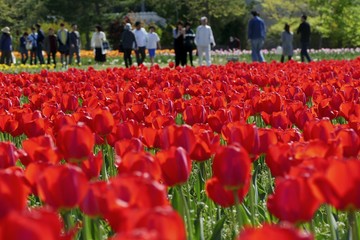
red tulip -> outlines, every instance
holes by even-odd
[[[97,181],[95,182],[91,182],[90,181],[88,190],[82,201],[80,203],[80,209],[86,214],[90,216],[100,216],[105,212],[107,211],[106,200],[107,195],[109,186],[110,186],[107,182],[101,181]]]
[[[88,187],[88,181],[85,174],[81,170],[80,168],[70,165],[60,165],[56,166],[52,166],[45,169],[41,175],[37,180],[37,190],[41,199],[46,203],[55,208],[71,208],[77,206],[81,202],[85,195],[87,191]]]
[[[129,152],[122,156],[117,159],[116,163],[119,173],[140,173],[151,177],[156,180],[159,180],[161,175],[161,171],[159,163],[158,163],[150,153],[146,153],[146,152],[141,151],[139,152]]]
[[[26,140],[23,141],[23,148],[27,155],[23,157],[21,157],[21,160],[24,165],[28,165],[31,162],[45,162],[52,163],[54,164],[59,162],[60,161],[60,157],[51,137],[47,135],[43,135],[45,136],[34,137],[36,138],[30,138]]]
[[[265,224],[265,225],[259,228],[245,228],[240,234],[238,238],[238,240],[281,240],[279,239],[287,240],[285,239],[292,240],[312,240],[314,239],[312,235],[303,231],[301,231],[297,229],[293,226],[289,224],[275,225],[271,225]]]
[[[57,138],[57,145],[61,153],[67,161],[75,162],[80,161],[87,158],[92,152],[95,142],[94,135],[88,127],[82,124],[66,126],[59,131]]]
[[[180,147],[172,147],[167,150],[159,151],[156,155],[156,159],[159,161],[162,173],[162,178],[165,184],[169,186],[173,186],[176,185],[181,184],[187,181],[190,175],[192,167],[192,164],[187,152],[186,152],[184,148]]]
[[[16,211],[21,212],[26,208],[27,204],[27,198],[30,193],[30,188],[25,182],[24,176],[20,172],[16,170],[7,169],[5,170],[0,170],[0,219],[12,211]]]
[[[102,136],[107,135],[111,133],[115,123],[112,113],[108,110],[104,109],[96,109],[98,110],[94,110],[92,114],[93,116],[93,126],[94,132]]]
[[[233,122],[225,126],[222,130],[222,134],[225,140],[227,140],[228,144],[239,144],[244,147],[249,154],[251,154],[252,159],[255,160],[256,158],[256,154],[258,153],[259,149],[259,139],[258,130],[256,126],[252,124],[245,124],[238,122]]]
[[[317,210],[323,202],[321,195],[308,179],[297,177],[299,178],[294,179],[278,178],[275,179],[275,190],[274,194],[270,195],[268,199],[267,204],[269,211],[274,215],[281,220],[287,221],[295,223],[310,221]]]
[[[319,139],[325,142],[325,143],[329,142],[329,140],[335,137],[335,133],[334,135],[335,130],[334,126],[332,124],[329,119],[321,119],[323,120],[319,120],[309,121],[309,122],[305,124],[304,131],[303,135],[305,140],[315,139]]]
[[[100,174],[101,168],[102,170],[103,160],[103,155],[101,151],[99,152],[98,152],[96,156],[92,154],[89,155],[88,159],[84,160],[80,163],[80,166],[82,170],[85,174],[89,180],[94,178],[98,178]]]
[[[353,129],[339,129],[336,133],[336,138],[340,140],[340,143],[343,150],[343,153],[344,157],[356,157],[359,155],[360,147],[360,138],[357,134]]]
[[[336,160],[331,162],[326,170],[322,173],[315,177],[314,181],[319,190],[325,198],[326,202],[332,205],[336,208],[340,210],[355,210],[360,209],[359,187],[360,181],[359,173],[360,169],[360,162],[356,159],[352,159],[350,160]]]
[[[131,152],[139,152],[143,150],[143,146],[141,142],[138,138],[134,138],[130,139],[125,139],[117,141],[114,146],[116,154],[121,157],[123,157],[126,153]]]
[[[234,195],[234,191],[229,189],[224,186],[219,182],[218,178],[214,177],[206,181],[206,192],[207,196],[217,204],[223,207],[228,207],[232,206],[236,204],[235,196]],[[250,186],[250,178],[242,187],[235,190],[237,193],[239,202],[242,202],[248,191]]]
[[[9,142],[0,142],[0,169],[5,169],[9,167],[15,166],[17,159],[18,161],[19,155],[18,151],[13,143]]]
[[[196,140],[195,141],[194,148],[190,154],[190,158],[193,160],[201,162],[210,159],[211,155],[213,155],[217,149],[220,144],[220,137],[221,136],[212,134],[210,131],[205,131],[205,130],[198,133],[195,136]]]
[[[200,105],[192,105],[187,107],[186,106],[183,117],[186,124],[193,125],[196,123],[204,123],[206,122],[207,114],[204,106]]]
[[[0,239],[5,239],[20,240],[24,239],[31,240],[70,240],[73,236],[67,236],[63,235],[63,223],[61,222],[58,214],[49,210],[45,209],[31,209],[33,210],[20,213],[12,212],[8,217],[1,221],[0,228]]]
[[[185,149],[187,153],[191,153],[192,152],[194,147],[195,137],[194,133],[191,127],[187,125],[177,126],[176,125],[172,125],[167,127],[163,129],[161,136],[160,142],[162,146],[162,149],[167,149],[171,147],[171,146],[182,147]]]
[[[243,188],[250,182],[251,172],[251,161],[246,150],[240,146],[228,146],[219,148],[215,155],[212,168],[213,176],[219,180],[220,184],[229,189],[236,189]]]

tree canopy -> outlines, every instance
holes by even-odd
[[[249,11],[256,8],[265,20],[268,30],[267,46],[272,47],[278,43],[280,34],[283,29],[284,23],[289,23],[295,32],[300,22],[300,17],[303,13],[307,14],[313,31],[312,40],[312,47],[351,47],[360,45],[360,0],[306,0],[302,1],[286,0],[226,0],[222,1],[212,0],[198,0],[194,1],[182,0],[105,0],[101,1],[93,0],[64,0],[60,1],[44,0],[0,0],[0,27],[9,26],[13,32],[17,30],[21,32],[29,29],[34,23],[50,23],[57,24],[63,21],[70,23],[77,23],[80,30],[88,39],[96,24],[101,24],[106,30],[113,29],[115,20],[121,24],[120,18],[130,12],[137,12],[143,9],[147,11],[154,11],[167,20],[168,26],[162,30],[164,45],[171,46],[171,28],[175,26],[178,20],[188,21],[192,22],[194,28],[198,25],[200,16],[207,16],[213,29],[216,40],[219,46],[226,44],[230,35],[240,38],[242,48],[246,47],[246,33],[247,23],[250,17]]]

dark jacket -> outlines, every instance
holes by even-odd
[[[3,51],[12,51],[12,40],[10,35],[6,33],[2,33],[0,40],[0,50]]]
[[[130,49],[137,48],[137,45],[134,33],[132,31],[128,30],[124,30],[121,37],[121,44],[124,50],[125,49]]]
[[[300,37],[300,41],[303,42],[309,42],[310,40],[310,36],[311,32],[310,25],[308,22],[305,21],[303,22],[299,25],[298,31],[297,29],[297,33],[301,35]]]
[[[266,28],[264,22],[260,17],[256,16],[257,17],[253,17],[249,22],[248,27],[248,39],[265,39],[266,35]]]
[[[74,45],[76,47],[80,47],[80,35],[78,31],[72,31],[72,33],[71,31],[69,35],[70,41],[70,45]]]
[[[54,33],[53,35],[48,35],[45,39],[44,44],[44,48],[47,53],[53,53],[57,51],[58,47],[58,42],[57,37]]]
[[[194,43],[195,35],[192,29],[188,28],[190,29],[186,30],[185,35],[185,47],[188,48],[194,48],[195,44]]]
[[[40,29],[37,31],[38,36],[37,34],[37,40],[36,38],[37,44],[37,46],[43,46],[43,45],[45,38],[44,32]]]

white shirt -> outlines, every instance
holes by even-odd
[[[212,30],[210,26],[206,25],[201,25],[197,27],[195,38],[195,44],[198,46],[208,46],[212,43],[214,47],[215,45],[215,41],[214,39]]]
[[[158,37],[157,33],[153,32],[152,34],[151,32],[147,34],[147,41],[146,48],[149,49],[157,49],[157,42],[161,41],[160,40],[159,35]]]
[[[146,46],[147,38],[147,33],[145,29],[143,28],[142,28],[139,30],[135,29],[134,32],[133,30],[137,44],[138,47],[144,47]]]
[[[104,32],[100,31],[101,32],[94,32],[93,37],[92,35],[91,46],[94,48],[102,48],[103,41],[106,41],[106,37]]]

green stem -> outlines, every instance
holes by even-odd
[[[351,234],[351,238],[349,239],[355,240],[359,240],[359,236],[357,224],[356,217],[356,212],[352,210],[348,212],[348,220],[350,228]]]
[[[191,240],[193,235],[191,219],[190,214],[188,203],[183,192],[182,187],[180,184],[177,188],[178,188],[179,193],[184,205],[185,212],[185,216],[184,216],[186,220],[185,221],[187,226],[188,238],[190,240]]]
[[[243,228],[243,221],[241,217],[242,216],[241,212],[241,207],[239,199],[237,192],[237,190],[234,190],[233,192],[235,201],[235,205],[236,211],[237,219],[239,226],[239,228]]]
[[[69,210],[63,210],[61,213],[62,218],[64,222],[64,226],[66,231],[69,231],[71,228],[73,224],[72,225],[71,211]]]
[[[333,218],[331,206],[327,205],[326,208],[327,216],[327,220],[330,227],[331,240],[337,240],[336,231],[333,220]]]
[[[85,214],[83,216],[83,233],[82,235],[84,240],[91,239],[92,237],[91,226],[92,228],[92,222],[90,218]]]
[[[252,226],[253,226],[257,225],[255,223],[255,213],[256,215],[255,210],[255,193],[253,185],[253,179],[251,179],[250,186],[250,206],[251,218],[251,222]]]

